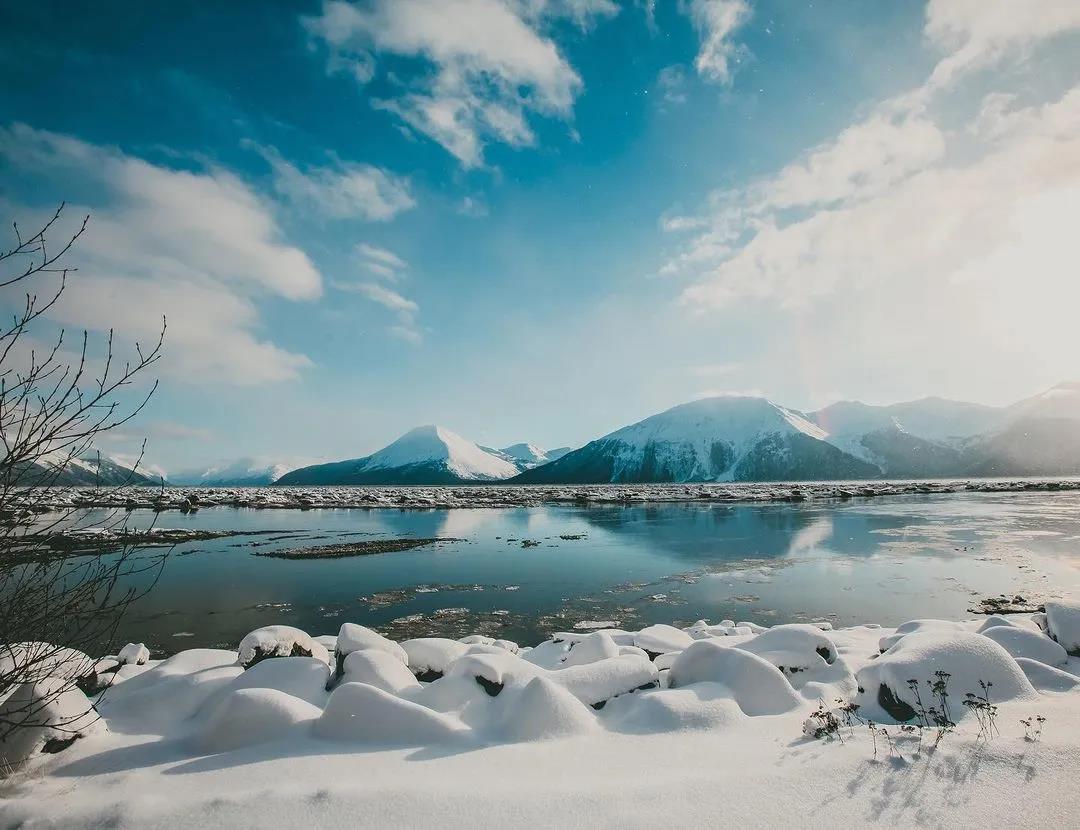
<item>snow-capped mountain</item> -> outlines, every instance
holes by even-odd
[[[543,466],[523,472],[514,482],[536,483],[668,482],[747,480],[826,480],[888,477],[913,478],[968,476],[1080,475],[1080,383],[1065,383],[1006,408],[932,398],[879,407],[846,400],[812,413],[803,413],[757,397],[715,397],[679,406],[612,433]]]
[[[378,452],[362,458],[305,467],[286,474],[276,482],[281,485],[360,484],[445,484],[505,480],[520,472],[513,463],[442,427],[431,425],[415,428]]]
[[[65,453],[56,453],[54,457],[47,456],[40,462],[21,470],[17,477],[18,483],[28,486],[92,486],[113,487],[125,485],[152,485],[160,483],[160,478],[140,466],[137,470],[92,448],[77,457],[68,459]]]
[[[169,475],[167,479],[170,484],[190,486],[224,487],[237,486],[263,486],[273,484],[294,466],[281,463],[270,463],[249,457],[245,457],[203,468],[185,471]]]
[[[514,480],[523,483],[663,482],[836,478],[860,478],[879,474],[875,467],[825,441],[826,432],[802,413],[761,398],[728,396],[700,400],[678,406],[607,435],[552,462],[523,473]]]
[[[515,466],[519,472],[547,463],[560,457],[569,451],[569,447],[550,451],[544,450],[530,443],[519,443],[500,449],[496,449],[485,447],[480,447],[485,451],[504,459]]]

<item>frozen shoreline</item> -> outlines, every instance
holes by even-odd
[[[79,827],[107,823],[125,826],[582,826],[710,826],[770,827],[796,822],[804,826],[1071,826],[1077,819],[1075,780],[1080,771],[1080,656],[1080,623],[1080,604],[1064,602],[1037,613],[956,621],[920,620],[896,628],[787,625],[766,629],[729,620],[679,629],[659,624],[643,629],[563,632],[532,648],[489,638],[389,640],[368,629],[346,623],[337,635],[314,637],[282,626],[259,629],[232,650],[195,649],[157,663],[130,646],[126,664],[98,663],[102,678],[115,677],[98,706],[105,724],[56,755],[40,757],[1,788],[0,823]],[[932,705],[930,680],[947,670],[954,729],[900,729],[895,716],[918,704],[905,679],[926,679],[923,704]],[[812,737],[821,703],[835,710],[839,701],[859,703],[859,718],[826,740]],[[986,735],[976,712],[961,703],[981,679],[990,682],[998,733]],[[1035,739],[1020,720],[1046,718]],[[866,727],[867,718],[889,730],[887,739]]]
[[[547,504],[624,504],[678,502],[724,503],[799,502],[811,500],[844,500],[903,495],[927,495],[961,493],[1051,492],[1080,490],[1079,479],[946,479],[940,480],[831,482],[639,484],[557,485],[548,486],[506,485],[409,486],[206,488],[189,487],[59,488],[50,493],[43,506],[59,510],[75,507],[174,510],[220,506],[259,509],[429,509],[526,507]]]

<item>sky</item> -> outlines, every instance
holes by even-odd
[[[37,0],[0,6],[0,216],[28,228],[65,200],[65,229],[89,213],[89,227],[66,262],[79,268],[34,337],[87,328],[98,350],[111,327],[120,351],[154,338],[164,314],[168,324],[158,392],[139,417],[105,442],[119,456],[148,439],[147,460],[168,473],[242,456],[292,463],[363,456],[418,424],[439,423],[483,445],[574,446],[681,402],[713,394],[759,394],[807,411],[844,398],[884,404],[932,395],[1004,405],[1080,375],[1076,217],[1080,215],[1080,4],[1073,0],[814,0],[396,0],[70,4]]]

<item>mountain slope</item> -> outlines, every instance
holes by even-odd
[[[167,481],[171,484],[189,486],[223,487],[242,486],[264,486],[272,484],[292,468],[282,463],[266,463],[250,457],[243,457],[230,462],[225,462],[206,468],[179,472],[168,476]]]
[[[413,429],[386,447],[371,455],[361,458],[311,466],[295,470],[281,477],[276,483],[280,485],[421,484],[429,485],[504,480],[518,474],[518,469],[514,464],[487,451],[445,428],[430,425]]]
[[[500,449],[495,449],[487,447],[480,447],[484,451],[503,459],[515,466],[519,472],[547,463],[553,459],[552,452],[556,453],[554,459],[562,456],[567,450],[547,451],[529,443],[519,443]]]
[[[523,473],[513,481],[523,483],[677,482],[731,480],[767,480],[783,478],[854,478],[880,475],[880,470],[824,441],[825,432],[800,413],[757,397],[716,397],[681,405],[609,434],[550,463]]]
[[[16,477],[17,483],[24,486],[42,486],[47,485],[79,487],[94,486],[113,487],[125,485],[142,486],[160,484],[160,479],[133,469],[92,449],[75,458],[51,461],[47,459],[21,470]]]

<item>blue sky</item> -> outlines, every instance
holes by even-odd
[[[46,326],[119,331],[125,343],[150,336],[161,313],[170,319],[161,390],[138,423],[113,441],[115,451],[145,433],[151,461],[173,471],[239,455],[298,460],[362,456],[415,424],[437,422],[484,444],[574,445],[677,403],[710,393],[756,392],[807,410],[842,397],[881,403],[933,394],[1003,404],[1078,374],[1073,310],[1080,299],[1068,214],[1080,211],[1080,6],[1070,0],[957,0],[797,3],[761,0],[360,0],[356,2],[143,4],[128,1],[80,7],[65,3],[4,4],[0,73],[0,206],[25,226],[60,199],[93,220],[72,260],[80,274]]]

